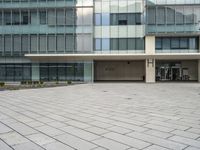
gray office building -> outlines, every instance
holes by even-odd
[[[30,81],[81,81],[85,82],[102,81],[143,81],[149,83],[159,81],[200,81],[200,49],[199,45],[200,41],[200,0],[0,0],[0,81],[11,82]]]

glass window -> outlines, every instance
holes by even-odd
[[[12,24],[15,25],[19,25],[20,23],[20,15],[19,11],[14,11],[12,15]]]
[[[58,64],[58,80],[61,81],[65,81],[66,79],[66,68],[65,64]]]
[[[156,49],[162,49],[162,38],[156,38]]]
[[[65,41],[66,45],[66,51],[74,51],[75,42],[74,37],[72,34],[66,34],[66,43]]]
[[[65,38],[64,34],[62,34],[64,35],[61,34],[57,35],[57,51],[62,52],[66,51],[65,50]]]
[[[3,41],[3,36],[0,35],[0,57],[1,55],[2,54],[4,50]]]
[[[136,21],[135,19],[136,25],[141,25],[142,22],[141,17],[141,13],[136,13],[135,16]]]
[[[2,11],[0,11],[0,25],[2,25],[3,20]]]
[[[128,41],[128,50],[135,50],[136,48],[135,38],[129,38]]]
[[[93,8],[83,8],[83,25],[92,25],[93,23]]]
[[[189,38],[189,49],[198,49],[198,38]]]
[[[110,40],[107,38],[103,38],[102,41],[102,49],[103,51],[111,49],[110,48]]]
[[[75,74],[75,80],[78,81],[83,81],[84,79],[84,68],[83,63],[76,63],[74,68]]]
[[[49,64],[49,70],[48,70],[49,72],[48,76],[49,74],[49,81],[57,81],[57,64]]]
[[[6,76],[6,69],[5,64],[0,64],[0,81],[5,81],[6,79],[5,80]]]
[[[101,50],[101,39],[97,38],[99,39],[95,39],[95,50]]]
[[[75,24],[75,18],[74,13],[74,9],[70,8],[67,8],[66,11],[66,25],[71,26]]]
[[[22,25],[26,25],[29,24],[29,20],[28,13],[27,11],[22,11],[21,14],[21,23]]]
[[[167,13],[166,20],[168,25],[173,24],[175,24],[175,12],[174,8],[167,8]]]
[[[46,35],[39,35],[39,51],[42,52],[46,52],[47,48],[47,39]]]
[[[142,38],[136,38],[136,50],[144,50],[144,39]]]
[[[129,13],[128,16],[128,25],[135,25],[136,23],[136,14],[132,13]],[[137,18],[137,22],[138,24],[141,23],[141,20],[138,16]]]
[[[154,25],[156,21],[156,9],[154,8],[148,8],[147,11],[147,21],[149,25]]]
[[[101,14],[100,13],[96,13],[95,16],[95,25],[101,25]]]
[[[88,51],[86,52],[92,51],[92,35],[90,34],[83,34],[83,51]]]
[[[37,35],[31,35],[30,38],[31,48],[31,52],[37,52],[38,48]]]
[[[25,53],[29,52],[29,39],[28,35],[22,35],[22,52],[24,53],[27,52]]]
[[[127,25],[128,21],[127,20],[127,15],[125,14],[118,14],[118,25]]]
[[[65,25],[65,13],[64,9],[60,9],[56,11],[56,15],[57,25]]]
[[[56,36],[54,35],[48,35],[48,52],[55,52],[56,48]]]
[[[180,25],[183,24],[184,24],[184,11],[183,7],[177,7],[176,10],[176,24]]]
[[[76,25],[83,25],[83,8],[76,8]]]
[[[111,16],[110,20],[110,24],[113,25],[118,25],[118,14],[111,14],[110,18]]]
[[[119,50],[119,45],[118,47],[119,40],[116,38],[112,38],[111,40],[110,47],[111,45],[111,50]]]
[[[179,44],[179,38],[171,38],[171,48],[174,49],[179,49],[180,45],[179,46],[180,42]]]
[[[48,64],[40,64],[40,80],[43,81],[48,81],[49,79],[48,72],[49,72],[48,68]]]
[[[14,81],[15,73],[15,69],[13,64],[7,64],[6,67],[6,80],[9,81]]]
[[[40,13],[40,24],[46,24],[47,23],[46,20],[47,22],[46,16],[47,18],[46,11],[40,11],[39,15]]]
[[[165,8],[163,7],[158,7],[157,10],[157,14],[156,12],[157,16],[156,21],[158,25],[164,25],[165,23]]]
[[[16,53],[17,50],[18,54],[21,49],[21,39],[20,35],[13,35],[13,49]]]
[[[110,21],[110,14],[108,13],[102,13],[102,25],[109,25]]]
[[[4,44],[5,48],[4,46],[5,49],[5,51],[10,52],[11,52],[12,42],[11,35],[5,35],[4,38]]]
[[[185,6],[184,9],[185,19],[185,23],[188,24],[194,24],[194,17],[193,8],[190,6]]]
[[[23,67],[23,80],[27,80],[25,81],[30,80],[31,80],[31,65],[29,64],[24,64]]]
[[[127,50],[127,39],[125,38],[120,38],[119,41],[119,50]]]
[[[180,38],[180,48],[184,49],[188,49],[188,38]]]
[[[11,12],[10,11],[8,12],[4,12],[4,25],[11,25]]]
[[[74,71],[75,72],[74,68],[74,64],[72,63],[67,63],[66,67],[66,71],[67,77],[66,75],[67,80],[69,80],[73,81],[75,76],[75,75]]]
[[[14,78],[16,78],[13,80],[17,81],[21,81],[23,76],[22,72],[23,74],[23,69],[22,71],[23,67],[22,69],[22,64],[16,64],[15,67],[15,74]]]
[[[162,49],[168,50],[171,49],[170,46],[170,38],[163,38],[162,41]]]
[[[55,10],[48,10],[48,25],[56,25],[56,15]]]

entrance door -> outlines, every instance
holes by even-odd
[[[172,67],[171,70],[171,80],[176,81],[181,80],[181,68],[179,67]]]

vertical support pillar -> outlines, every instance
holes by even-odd
[[[32,81],[39,81],[40,79],[40,68],[39,63],[33,63],[32,66]]]
[[[198,60],[198,81],[200,84],[200,60]]]
[[[88,61],[90,62],[84,62],[84,82],[93,82],[93,61]]]
[[[146,83],[155,83],[155,59],[146,59],[145,64],[145,73],[146,75],[145,74]]]
[[[155,36],[146,36],[145,39],[145,54],[147,55],[147,59],[145,61],[145,77],[146,83],[155,83],[155,66],[156,64],[155,59],[151,58],[148,58],[148,55],[154,55],[155,53]]]

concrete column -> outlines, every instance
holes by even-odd
[[[155,59],[146,59],[145,62],[145,75],[146,83],[155,83]]]
[[[84,82],[93,82],[93,61],[88,61],[90,62],[84,62]]]
[[[198,82],[200,82],[200,60],[198,60]]]
[[[40,79],[40,68],[39,63],[33,63],[32,66],[32,81],[39,81]]]
[[[147,55],[150,54],[148,55],[155,54],[155,36],[146,36],[145,39],[145,52]]]

